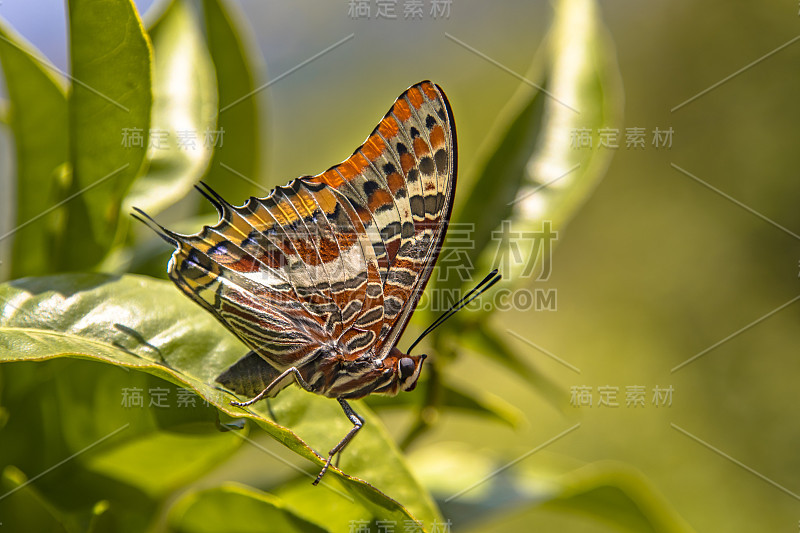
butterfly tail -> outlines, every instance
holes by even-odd
[[[177,234],[165,228],[139,208],[133,207],[135,213],[131,213],[131,216],[148,226],[164,240],[178,249],[180,246],[180,236]]]

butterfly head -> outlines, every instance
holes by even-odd
[[[416,386],[422,368],[422,364],[427,356],[425,354],[415,355],[410,355],[400,354],[397,359],[396,374],[400,389],[404,391],[412,391]]]

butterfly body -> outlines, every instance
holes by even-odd
[[[180,235],[163,228],[139,211],[161,236],[176,247],[168,266],[169,277],[184,293],[210,312],[252,350],[223,373],[216,381],[236,393],[256,397],[242,406],[275,393],[295,382],[311,392],[338,399],[358,430],[357,417],[344,401],[373,393],[392,394],[415,387],[425,356],[403,354],[396,346],[426,285],[441,248],[452,208],[456,178],[456,135],[451,109],[442,89],[427,80],[408,88],[398,99],[363,144],[348,159],[318,175],[299,177],[262,198],[251,197],[245,204],[234,208],[204,183],[198,188],[218,209],[220,221],[195,235]],[[338,452],[354,434],[353,430],[339,445]]]

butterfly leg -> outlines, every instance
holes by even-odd
[[[364,421],[362,417],[355,413],[347,402],[343,399],[338,399],[338,400],[349,420],[353,423],[353,427],[337,445],[330,450],[328,459],[322,469],[313,483],[313,485],[317,485],[329,467],[334,456],[342,451],[344,447],[348,444],[359,430],[363,427]]]
[[[249,406],[268,396],[272,389],[290,375],[293,374],[299,385],[306,390],[311,390],[309,386],[296,367],[292,367],[283,372],[268,385],[263,391],[253,398],[245,402],[231,401],[230,404],[234,406],[243,407]]]

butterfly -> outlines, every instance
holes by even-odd
[[[298,177],[263,198],[251,197],[243,206],[233,207],[204,182],[196,187],[216,208],[221,220],[194,235],[181,235],[166,229],[137,208],[138,218],[176,248],[168,264],[168,275],[181,291],[211,313],[252,350],[216,378],[223,387],[252,399],[231,404],[246,407],[296,382],[307,391],[337,399],[353,427],[331,451],[314,484],[318,483],[334,459],[365,423],[346,401],[376,393],[392,395],[414,389],[426,356],[403,353],[397,346],[433,270],[447,230],[454,199],[457,169],[456,133],[452,110],[440,86],[425,80],[404,91],[362,145],[346,160],[318,175]]]

